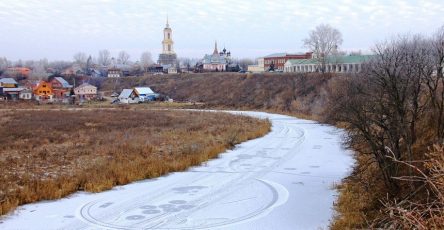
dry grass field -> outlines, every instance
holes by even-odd
[[[97,192],[134,181],[163,175],[170,172],[183,170],[190,166],[199,164],[215,156],[238,143],[264,135],[269,131],[271,124],[267,121],[221,113],[186,111],[162,111],[116,108],[118,109],[88,110],[44,110],[40,111],[4,110],[0,112],[0,165],[2,173],[0,175],[0,214],[5,214],[19,205],[42,200],[60,198],[79,190]]]

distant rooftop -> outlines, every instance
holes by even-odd
[[[60,77],[55,77],[55,79],[61,83],[64,88],[70,88],[73,86],[69,84],[64,78]]]
[[[16,79],[10,78],[1,78],[0,81],[0,83],[9,84],[19,84],[14,80]]]
[[[297,53],[274,53],[263,57],[266,58],[282,57],[291,56],[295,56],[306,55],[308,53],[312,53],[310,52],[301,52]]]
[[[126,98],[130,97],[131,93],[132,95],[133,89],[123,89],[118,98]]]
[[[96,87],[88,83],[83,83],[76,88],[78,88],[90,86]]]
[[[2,90],[5,92],[20,92],[26,89],[24,88],[6,88]]]
[[[135,87],[134,89],[138,95],[143,95],[154,94],[154,93],[151,88],[147,87]]]
[[[264,56],[264,58],[273,57],[285,57],[287,53],[275,53],[268,55]]]

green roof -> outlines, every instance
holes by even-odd
[[[288,59],[290,60],[286,61],[292,65],[307,64],[317,64],[317,61],[314,59]]]
[[[329,56],[327,59],[327,63],[333,63],[352,64],[361,63],[366,61],[373,57],[375,55],[350,55],[346,56]],[[289,59],[287,62],[292,65],[305,64],[316,64],[318,63],[316,59]]]
[[[330,62],[345,63],[350,64],[361,63],[366,61],[373,57],[375,55],[347,55],[349,56],[344,56],[334,57],[328,58],[333,60],[329,61]]]

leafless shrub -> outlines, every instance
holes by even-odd
[[[443,146],[435,145],[430,150],[428,157],[431,159],[423,163],[424,166],[428,173],[412,163],[397,160],[391,157],[393,161],[405,165],[415,171],[419,175],[415,176],[407,176],[397,177],[394,179],[419,183],[415,191],[400,200],[396,199],[384,199],[383,203],[385,208],[381,210],[385,215],[381,218],[376,219],[373,226],[377,227],[381,227],[389,229],[444,229],[444,150]],[[418,193],[423,194],[422,200],[413,199]]]
[[[333,225],[335,229],[355,227],[366,228],[412,229],[442,229],[444,225],[443,212],[442,184],[443,172],[442,147],[433,147],[432,154],[426,154],[430,145],[442,143],[443,121],[442,109],[444,94],[442,71],[444,43],[444,28],[432,38],[427,38],[420,35],[399,36],[376,45],[374,49],[375,57],[364,65],[362,72],[353,77],[345,79],[339,90],[333,93],[328,112],[332,121],[344,124],[348,132],[347,145],[357,151],[358,159],[363,155],[368,155],[376,162],[377,168],[369,167],[364,171],[360,171],[366,163],[360,160],[349,180],[344,186],[349,190],[340,196],[341,205],[336,208],[349,219],[338,217]],[[359,206],[351,204],[351,198],[360,191],[362,197],[370,201]],[[364,175],[382,175],[381,180]],[[375,186],[365,188],[365,179]],[[353,216],[356,211],[360,212],[359,219]],[[378,186],[383,181],[386,188]]]

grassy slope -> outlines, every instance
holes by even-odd
[[[270,110],[307,114],[319,114],[323,112],[323,107],[328,99],[328,86],[331,76],[291,74],[245,74],[223,73],[208,73],[202,74],[163,75],[140,77],[142,78],[131,78],[119,79],[116,90],[138,86],[150,86],[155,91],[179,101],[203,102],[207,107],[217,107]],[[107,79],[99,83],[101,90],[111,92],[115,89],[116,83],[116,79]]]

